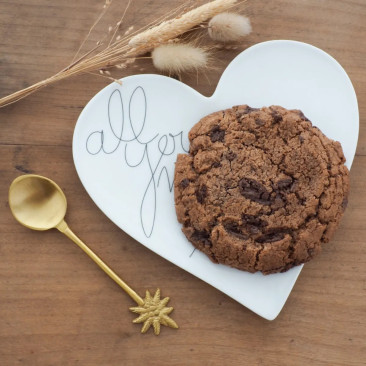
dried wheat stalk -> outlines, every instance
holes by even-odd
[[[176,37],[188,31],[198,25],[211,18],[217,14],[225,11],[237,3],[237,0],[216,0],[201,6],[188,12],[177,18],[166,21],[131,38],[129,45],[136,47],[137,45],[166,42],[168,40]]]
[[[135,58],[144,54],[150,51],[157,46],[172,40],[220,13],[226,11],[242,1],[234,0],[214,0],[192,9],[192,1],[187,1],[179,7],[171,11],[168,15],[148,26],[138,31],[132,32],[133,27],[129,28],[122,37],[118,37],[113,41],[116,32],[115,30],[107,46],[103,50],[97,51],[103,46],[103,42],[98,42],[96,47],[86,53],[81,57],[56,74],[27,88],[18,91],[10,95],[0,99],[0,108],[18,101],[46,86],[63,79],[73,76],[85,73],[94,73],[100,71],[103,76],[114,81],[118,81],[111,77],[104,70],[114,66],[119,66],[119,68],[124,68],[134,61]],[[119,28],[122,18],[117,24],[115,29]],[[172,14],[175,17],[168,19]],[[105,2],[109,5],[110,1]]]

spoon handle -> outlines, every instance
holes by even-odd
[[[131,288],[105,263],[84,243],[74,234],[65,221],[63,221],[57,225],[57,229],[64,234],[82,249],[102,270],[112,279],[140,306],[144,304],[144,300]]]

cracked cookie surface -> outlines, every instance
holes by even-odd
[[[285,271],[295,266],[308,261],[320,252],[322,244],[328,242],[337,228],[346,205],[349,186],[349,173],[344,164],[345,160],[340,143],[329,139],[298,110],[290,110],[277,106],[266,107],[258,109],[243,105],[211,114],[201,119],[189,132],[190,153],[177,156],[174,185],[177,220],[183,225],[182,231],[194,246],[209,256],[213,261],[251,272],[261,271],[265,274]]]

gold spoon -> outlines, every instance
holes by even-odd
[[[160,332],[160,324],[174,328],[178,328],[177,323],[167,315],[173,311],[173,307],[166,307],[169,298],[160,299],[160,291],[158,288],[153,297],[147,290],[145,299],[143,299],[131,288],[88,247],[71,231],[64,219],[66,213],[67,205],[66,197],[60,187],[53,181],[45,177],[30,174],[17,177],[12,183],[9,189],[9,205],[12,213],[16,220],[23,225],[31,229],[42,231],[55,228],[64,234],[80,247],[99,267],[123,289],[138,305],[137,307],[130,307],[131,311],[139,314],[139,317],[133,320],[134,323],[144,323],[141,332],[145,333],[152,325],[157,336]]]

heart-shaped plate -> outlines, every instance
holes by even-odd
[[[189,150],[188,132],[199,119],[212,112],[240,104],[247,104],[253,107],[279,105],[291,109],[301,109],[307,117],[329,137],[341,142],[349,169],[352,163],[358,139],[359,119],[356,95],[350,80],[343,68],[328,54],[310,45],[294,41],[268,41],[251,47],[240,54],[232,61],[223,74],[215,92],[211,97],[205,97],[181,82],[159,75],[136,75],[124,78],[120,87],[117,83],[111,84],[94,96],[82,112],[75,127],[73,142],[73,155],[76,169],[83,185],[96,204],[115,224],[146,247],[217,288],[264,318],[272,320],[279,314],[303,266],[298,266],[284,273],[265,276],[259,273],[251,274],[221,265],[214,264],[202,253],[195,251],[182,233],[175,213],[173,188],[174,165],[177,154]]]

